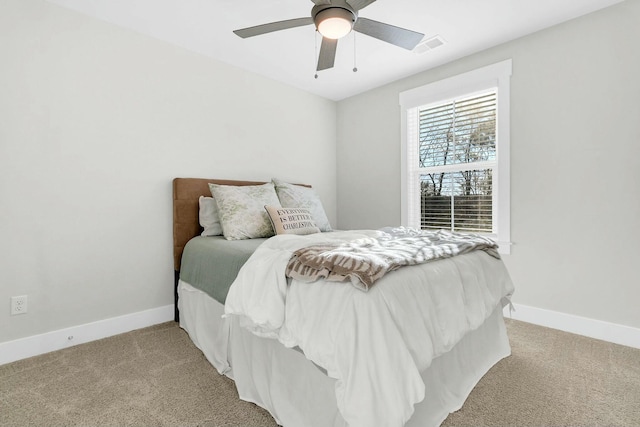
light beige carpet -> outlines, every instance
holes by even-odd
[[[232,381],[220,376],[193,345],[184,331],[172,322],[0,366],[0,426],[184,426],[271,427],[276,425],[268,413],[252,404],[239,400]],[[628,348],[515,321],[507,321],[513,355],[495,366],[478,384],[461,410],[449,416],[443,426],[640,426],[640,350]]]

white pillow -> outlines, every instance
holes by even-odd
[[[291,208],[304,208],[309,209],[318,228],[323,232],[332,231],[332,229],[322,204],[316,192],[311,188],[287,183],[273,177],[272,181],[275,186],[276,191],[282,207]]]
[[[216,201],[211,197],[199,196],[199,220],[200,226],[204,229],[200,236],[215,236],[223,234],[218,212]]]
[[[281,206],[272,183],[253,186],[233,186],[213,184],[209,183],[209,188],[216,202],[224,236],[228,240],[239,240],[274,236],[272,225],[264,208],[265,205]]]
[[[276,235],[285,234],[290,234],[303,235],[319,233],[320,229],[317,227],[309,210],[304,208],[287,208],[271,206],[264,207],[268,214],[274,231]]]

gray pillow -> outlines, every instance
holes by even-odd
[[[216,201],[211,197],[199,196],[199,223],[203,229],[202,236],[214,236],[223,235],[218,212]]]
[[[309,210],[318,228],[323,232],[332,231],[332,229],[320,199],[316,192],[311,188],[292,184],[273,178],[272,181],[275,187],[281,206],[288,208],[304,208]]]

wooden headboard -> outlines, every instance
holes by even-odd
[[[173,244],[174,266],[174,321],[179,322],[178,297],[178,285],[181,260],[184,248],[188,241],[202,232],[199,222],[199,196],[205,196],[212,197],[208,184],[212,183],[224,185],[235,185],[240,186],[264,184],[266,182],[250,181],[243,181],[195,178],[174,178],[173,183]]]
[[[188,241],[202,232],[199,222],[199,197],[202,196],[212,197],[208,184],[211,183],[223,185],[245,186],[250,185],[259,185],[267,183],[262,181],[250,181],[228,180],[197,178],[174,178],[173,183],[173,244],[174,266],[174,288],[175,310],[175,322],[179,321],[178,303],[178,282],[182,256],[184,248]],[[301,184],[296,184],[308,187],[311,185]]]
[[[198,201],[200,196],[205,196],[212,197],[208,184],[211,183],[226,185],[244,186],[249,185],[260,185],[266,183],[255,181],[242,181],[196,178],[175,178],[173,181],[173,240],[174,270],[179,273],[183,250],[187,242],[192,238],[200,234],[203,231],[199,224],[199,205]]]

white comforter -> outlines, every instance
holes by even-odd
[[[381,232],[366,230],[315,234],[307,236],[283,235],[273,237],[261,245],[242,268],[230,289],[225,304],[225,316],[234,315],[240,316],[241,325],[258,335],[276,339],[289,348],[298,346],[310,360],[326,370],[329,376],[336,379],[336,395],[338,408],[350,427],[401,426],[412,416],[414,404],[424,399],[424,384],[419,373],[430,366],[432,360],[451,349],[467,332],[480,326],[499,304],[505,304],[514,288],[503,262],[481,251],[400,269],[386,275],[366,293],[348,284],[324,282],[302,283],[286,278],[284,272],[293,251],[306,246],[373,236]]]

